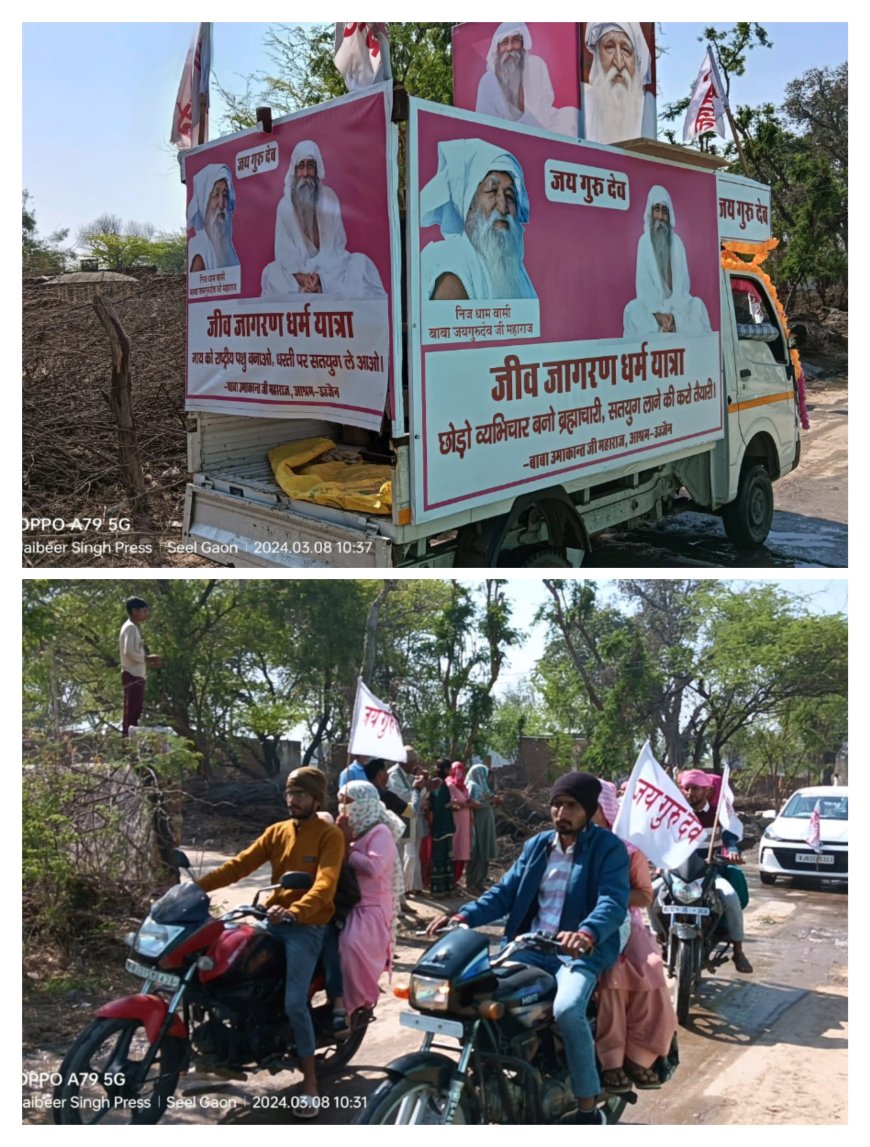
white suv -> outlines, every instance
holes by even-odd
[[[778,814],[767,814],[773,821],[764,831],[759,847],[759,876],[762,884],[773,884],[778,876],[848,881],[848,787],[815,786],[797,790],[788,799]],[[818,804],[820,817],[820,842],[818,852],[808,843],[811,815]]]

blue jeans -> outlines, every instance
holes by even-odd
[[[580,1099],[596,1097],[600,1089],[594,1042],[586,1013],[589,1000],[597,982],[597,974],[587,967],[582,957],[568,965],[563,964],[556,956],[530,951],[516,952],[513,959],[542,968],[556,976],[557,988],[554,1004],[554,1017],[564,1044],[574,1095]]]
[[[343,996],[343,979],[339,953],[339,931],[333,923],[325,925],[325,930],[322,954],[322,960],[325,983],[325,988],[328,999],[333,1002],[338,998]]]
[[[286,961],[284,1009],[293,1032],[299,1057],[312,1056],[315,1050],[315,1035],[308,1003],[308,989],[323,946],[325,926],[294,924],[290,925],[265,923],[266,930],[284,945]]]

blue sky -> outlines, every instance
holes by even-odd
[[[22,186],[29,189],[40,235],[67,226],[73,239],[78,228],[106,211],[127,220],[152,223],[160,230],[175,230],[184,223],[184,198],[173,147],[168,143],[172,109],[185,56],[195,23],[65,23],[43,22],[22,24],[23,165]],[[739,104],[780,103],[786,83],[813,66],[835,66],[847,59],[847,25],[843,23],[783,23],[763,21],[774,47],[754,50],[746,76],[733,80],[732,101]],[[268,25],[215,21],[213,74],[228,90],[243,91],[245,77],[270,66],[262,46]],[[697,73],[703,51],[698,39],[704,25],[663,21],[658,42],[666,52],[659,60],[659,107],[686,94]],[[225,108],[219,95],[212,95],[212,139],[216,134]],[[109,5],[84,5],[97,21]],[[432,16],[415,2],[405,15]],[[208,14],[216,18],[225,5],[216,0]],[[41,6],[66,15],[67,8],[53,4]],[[549,15],[548,6],[538,4],[534,15]],[[468,14],[439,10],[437,16]],[[151,12],[168,7],[157,3],[148,7]],[[40,15],[39,4],[27,16]]]

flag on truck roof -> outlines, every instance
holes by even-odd
[[[182,150],[208,140],[209,83],[212,51],[212,23],[200,23],[187,54],[173,114],[170,142]]]
[[[683,127],[683,143],[690,143],[706,133],[713,132],[725,139],[724,115],[727,105],[725,97],[725,90],[711,48],[708,46],[695,83]]]
[[[354,91],[392,78],[390,64],[388,24],[384,23],[335,23],[335,38],[334,61],[346,84],[349,91]]]

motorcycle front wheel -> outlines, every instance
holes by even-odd
[[[446,1124],[447,1092],[426,1080],[405,1078],[398,1080],[387,1080],[381,1083],[369,1099],[366,1109],[353,1121],[358,1124],[381,1125]],[[451,1122],[455,1124],[465,1124],[469,1121],[461,1100]]]
[[[187,1042],[177,1037],[165,1036],[144,1078],[140,1078],[140,1068],[150,1048],[143,1023],[136,1019],[97,1019],[85,1029],[71,1047],[59,1069],[61,1080],[54,1089],[53,1119],[56,1124],[71,1125],[98,1123],[113,1124],[155,1124],[162,1117],[175,1090],[185,1062]]]
[[[682,1026],[686,1026],[688,1019],[695,971],[694,966],[695,962],[694,957],[693,944],[684,940],[679,942],[676,964],[676,998],[675,1007],[678,1023]]]

